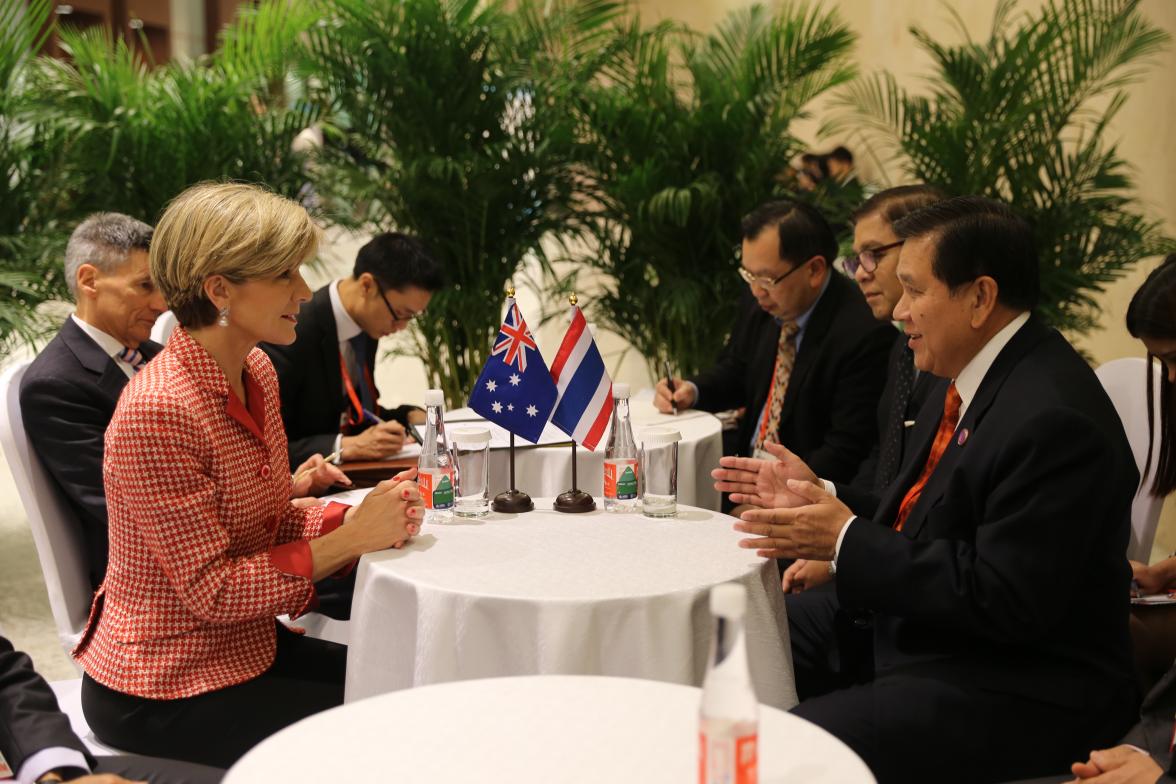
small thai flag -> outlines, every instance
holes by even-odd
[[[613,407],[612,384],[581,310],[573,304],[570,324],[551,366],[551,375],[557,387],[558,401],[551,420],[559,429],[590,450],[595,450],[609,424]]]

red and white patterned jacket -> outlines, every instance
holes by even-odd
[[[105,436],[104,478],[109,518],[110,557],[106,577],[95,596],[88,625],[74,653],[90,677],[114,690],[151,699],[183,698],[241,683],[262,674],[273,662],[276,648],[275,616],[286,612],[295,618],[315,602],[309,540],[341,525],[344,505],[298,509],[289,503],[291,482],[276,374],[267,354],[256,348],[245,359],[247,408],[233,392],[212,356],[179,327],[159,354],[125,388]]]

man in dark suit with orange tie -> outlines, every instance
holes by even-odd
[[[20,385],[20,402],[24,426],[35,452],[57,483],[82,528],[86,542],[92,588],[96,588],[105,574],[107,561],[107,513],[102,471],[105,432],[121,393],[130,378],[162,348],[149,339],[155,320],[167,308],[148,273],[148,249],[153,227],[124,214],[98,213],[87,218],[72,233],[65,252],[65,278],[76,303],[76,310],[29,366]]]
[[[840,606],[875,614],[874,680],[807,699],[794,711],[840,738],[861,755],[881,782],[1004,781],[1060,771],[1095,748],[1112,746],[1132,722],[1136,703],[1127,627],[1130,571],[1123,557],[1138,474],[1118,416],[1087,363],[1060,335],[1032,314],[1040,292],[1032,231],[1004,205],[977,197],[959,197],[925,208],[896,223],[895,232],[904,241],[897,268],[904,292],[894,314],[903,323],[918,369],[942,377],[911,435],[911,453],[872,518],[860,518],[818,483],[791,478],[776,499],[793,507],[748,511],[736,528],[755,536],[740,543],[766,556],[831,560]],[[790,626],[814,621],[790,616]]]

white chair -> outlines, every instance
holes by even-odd
[[[84,536],[75,515],[61,495],[57,486],[34,452],[25,432],[19,401],[20,382],[29,364],[27,360],[9,367],[0,376],[0,397],[3,401],[3,411],[0,417],[0,442],[15,480],[19,496],[26,512],[46,584],[51,609],[61,644],[68,654],[77,643],[88,617],[92,595]]]
[[[178,325],[178,321],[172,311],[167,310],[158,317],[151,331],[151,339],[160,344],[166,344],[171,333]]]
[[[1095,372],[1120,416],[1142,480],[1132,505],[1131,516],[1132,525],[1127,557],[1145,563],[1149,562],[1164,499],[1152,496],[1150,490],[1154,477],[1159,445],[1160,399],[1160,379],[1165,370],[1159,362],[1154,363],[1153,384],[1153,411],[1154,433],[1148,427],[1146,379],[1147,375],[1146,359],[1138,357],[1126,357],[1109,361],[1098,368]],[[1148,454],[1149,438],[1154,443],[1151,468],[1145,472],[1145,464]]]

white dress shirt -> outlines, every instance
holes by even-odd
[[[343,305],[339,292],[339,280],[334,280],[329,287],[329,295],[336,327],[337,339],[341,355],[349,365],[354,364],[354,350],[349,341],[360,334],[362,329],[347,311]],[[335,439],[333,452],[339,455],[333,462],[337,465],[342,463],[341,444],[343,435],[339,434]]]
[[[134,378],[135,370],[133,366],[123,360],[118,356],[126,347],[115,338],[94,326],[80,319],[75,314],[71,314],[70,318],[81,329],[106,353],[114,360],[116,365],[126,374],[128,378]]]

